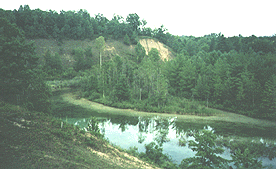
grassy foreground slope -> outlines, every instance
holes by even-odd
[[[0,164],[1,168],[82,168],[156,168],[148,164],[113,147],[106,141],[100,138],[80,130],[78,127],[62,122],[42,113],[36,112],[30,112],[18,106],[11,105],[0,101],[0,129],[1,139]]]

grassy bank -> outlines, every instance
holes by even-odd
[[[69,111],[66,111],[66,115],[57,115],[63,117],[70,116],[72,117],[76,115],[75,112],[78,111],[78,117],[82,116],[87,117],[91,116],[91,112],[104,113],[111,113],[115,115],[139,116],[149,116],[172,117],[176,117],[180,120],[182,119],[186,120],[188,119],[194,121],[198,121],[198,122],[207,120],[208,121],[212,121],[216,122],[217,121],[235,123],[258,126],[263,127],[276,127],[276,122],[261,119],[257,119],[238,114],[223,111],[209,108],[213,112],[213,116],[205,116],[191,115],[189,114],[185,115],[181,115],[174,113],[163,113],[149,112],[139,111],[131,109],[122,109],[108,106],[94,102],[88,100],[88,99],[80,97],[80,92],[76,90],[73,90],[69,88],[63,88],[62,90],[58,90],[54,92],[54,102],[60,102],[59,106],[60,108],[60,104],[69,104],[63,106]],[[77,111],[72,112],[69,106],[73,105],[78,106],[73,108]]]
[[[81,130],[77,127],[57,120],[51,116],[41,113],[28,111],[18,106],[8,104],[1,102],[0,107],[0,115],[1,147],[1,162],[0,166],[4,168],[139,168],[154,167],[113,147],[106,141],[100,137],[97,137]]]

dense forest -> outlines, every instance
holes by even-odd
[[[74,11],[43,11],[39,9],[32,10],[26,5],[12,11],[0,9],[0,67],[1,71],[0,82],[2,99],[24,104],[33,109],[50,112],[49,105],[50,90],[43,81],[45,74],[55,77],[64,78],[78,76],[82,77],[77,86],[82,89],[83,96],[95,101],[114,106],[148,111],[187,114],[210,114],[208,107],[231,111],[254,117],[272,119],[276,120],[276,36],[258,37],[253,35],[249,37],[238,36],[226,37],[221,33],[213,33],[202,37],[184,36],[177,36],[170,34],[164,26],[153,30],[145,26],[148,23],[136,14],[129,14],[126,19],[116,14],[110,21],[100,13],[92,17],[86,10]],[[87,39],[95,41],[99,55],[93,56],[90,49],[71,49],[75,59],[72,76],[63,76],[66,70],[62,67],[59,54],[52,55],[49,51],[42,56],[36,56],[33,43],[26,43],[24,39],[55,39],[61,44],[67,39],[82,40]],[[138,42],[141,37],[153,38],[157,39],[171,49],[175,57],[169,60],[161,60],[157,49],[152,48],[147,55],[144,47]],[[109,39],[114,39],[135,47],[135,54],[117,55],[109,59],[105,58],[105,41]],[[37,59],[44,57],[44,65],[37,65]]]

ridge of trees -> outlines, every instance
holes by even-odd
[[[116,40],[119,39],[125,39],[125,44],[136,44],[139,36],[147,36],[156,38],[160,41],[173,49],[173,51],[177,53],[182,52],[190,56],[194,55],[201,51],[210,52],[214,51],[229,52],[233,50],[246,53],[252,50],[255,52],[270,53],[268,52],[275,53],[275,44],[276,36],[257,37],[253,35],[249,37],[243,37],[242,35],[230,37],[226,37],[220,33],[212,33],[203,37],[183,36],[176,36],[169,33],[163,25],[153,30],[147,26],[146,28],[147,22],[145,20],[141,20],[137,13],[129,14],[125,20],[122,16],[114,15],[112,19],[108,20],[103,14],[98,14],[93,17],[85,10],[82,9],[78,11],[60,11],[59,13],[51,10],[47,11],[43,11],[39,9],[32,10],[28,5],[21,5],[18,10],[5,10],[0,8],[0,16],[8,19],[11,23],[15,23],[19,28],[25,32],[25,37],[29,39],[44,38],[56,39],[60,41],[63,39],[73,39],[77,40],[88,39],[94,39],[101,35],[106,39],[111,38]]]

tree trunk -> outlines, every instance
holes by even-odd
[[[100,53],[100,70],[101,68],[102,64],[102,60],[101,51]]]
[[[140,102],[141,100],[141,95],[142,89],[140,87]]]

